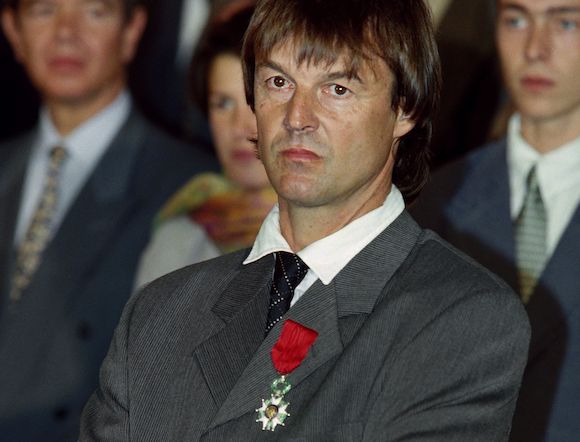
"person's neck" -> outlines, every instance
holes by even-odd
[[[531,118],[521,117],[521,135],[528,144],[542,154],[546,154],[575,139],[580,137],[580,111],[564,115],[556,118],[541,120],[535,120]]]
[[[318,207],[311,207],[297,206],[279,197],[280,221],[281,233],[293,251],[298,252],[309,245],[338,231],[350,223],[382,205],[390,191],[391,184],[385,189],[377,189],[365,199],[359,199],[359,203],[333,206],[329,205]]]
[[[53,124],[61,136],[66,136],[79,126],[111,104],[119,95],[123,89],[123,86],[107,94],[89,99],[79,100],[47,100],[46,105]]]

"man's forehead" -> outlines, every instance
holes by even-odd
[[[378,57],[364,56],[345,47],[331,48],[323,48],[327,50],[314,50],[306,44],[299,40],[292,39],[280,44],[275,45],[268,54],[264,54],[265,60],[256,60],[257,66],[272,64],[293,69],[305,69],[313,68],[317,70],[329,72],[341,72],[352,78],[357,78],[369,71],[376,75],[377,67],[381,64],[386,65],[384,61]]]
[[[102,4],[109,7],[120,7],[124,4],[124,0],[19,0],[19,6],[25,7],[39,3],[64,4],[72,4],[76,5],[91,4],[96,4],[94,3]]]
[[[538,13],[561,12],[567,12],[580,13],[580,0],[498,0],[498,5],[500,10],[511,9],[518,9],[526,11]]]

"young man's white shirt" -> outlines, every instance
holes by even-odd
[[[536,165],[538,182],[547,217],[547,229],[546,236],[548,257],[552,254],[571,219],[580,201],[580,137],[545,154],[541,154],[522,138],[521,131],[521,117],[516,114],[510,119],[507,140],[507,160],[510,183],[511,220],[515,220],[521,211],[527,190],[526,181],[531,168]]]

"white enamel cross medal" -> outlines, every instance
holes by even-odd
[[[289,403],[283,398],[291,390],[291,385],[285,377],[295,370],[301,364],[318,335],[317,332],[289,319],[285,321],[279,338],[271,351],[273,365],[279,375],[271,384],[271,393],[269,399],[262,399],[262,406],[256,409],[257,415],[256,422],[261,423],[263,431],[274,431],[277,426],[285,426],[285,421],[290,415],[287,410]]]
[[[256,422],[260,422],[262,425],[262,430],[267,430],[274,431],[277,425],[284,426],[284,422],[290,414],[287,412],[288,402],[284,400],[284,395],[290,390],[291,386],[289,382],[285,379],[285,375],[275,379],[272,385],[272,393],[269,399],[266,400],[262,399],[262,407],[256,409],[258,416]]]

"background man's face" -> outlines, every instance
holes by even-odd
[[[549,121],[565,115],[578,115],[576,121],[580,121],[580,0],[498,0],[497,41],[505,81],[516,107],[523,117],[535,121]]]
[[[365,64],[358,72],[357,78],[348,78],[346,67],[342,58],[332,65],[305,63],[297,66],[294,48],[289,44],[274,48],[269,59],[256,65],[255,90],[255,109],[258,125],[258,149],[270,179],[280,198],[297,206],[313,207],[345,205],[367,197],[370,188],[387,192],[390,187],[394,154],[393,150],[394,140],[412,128],[412,122],[398,118],[391,106],[391,87],[394,77],[384,61],[378,61],[371,67]]]
[[[114,97],[123,86],[125,81],[125,66],[132,59],[145,22],[144,12],[140,9],[129,21],[125,20],[122,0],[21,0],[16,13],[9,9],[3,12],[3,25],[15,51],[17,57],[24,65],[33,82],[47,101],[81,102],[97,98]]]

